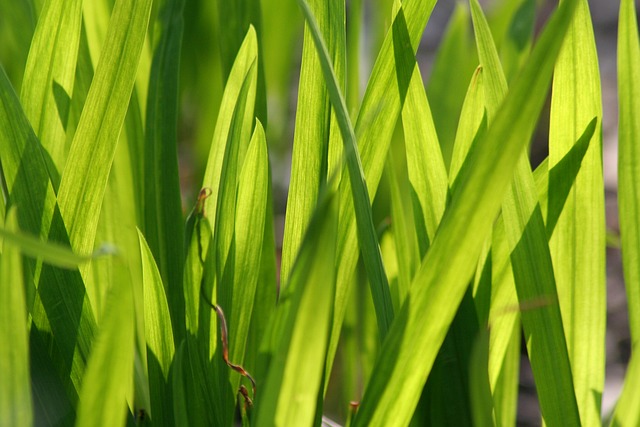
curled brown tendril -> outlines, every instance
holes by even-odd
[[[208,187],[203,187],[200,191],[198,195],[196,203],[195,212],[199,215],[204,216],[205,214],[204,207],[204,203],[207,198],[212,195],[212,189]]]
[[[205,293],[204,278],[204,274],[201,279],[201,297],[216,313],[220,326],[220,336],[221,334],[223,360],[230,368],[237,372],[242,376],[247,378],[251,382],[253,395],[253,399],[255,399],[256,393],[256,383],[252,376],[240,365],[235,364],[230,361],[228,355],[228,333],[225,315],[222,309],[219,305],[213,303]],[[198,244],[198,253],[201,265],[204,271],[205,263],[201,241],[200,219],[205,215],[204,208],[204,202],[213,193],[210,188],[204,187],[200,192],[197,199],[195,210],[197,214],[196,221],[196,236]],[[238,393],[242,395],[245,402],[245,408],[253,406],[253,401],[250,397],[245,385],[240,385]]]

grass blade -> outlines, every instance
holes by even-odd
[[[543,300],[542,308],[522,311],[521,316],[542,413],[545,420],[552,424],[580,425],[580,421],[574,393],[570,366],[560,309],[555,303],[557,296],[554,273],[542,213],[538,204],[534,180],[527,156],[523,152],[516,167],[512,185],[503,203],[504,224],[511,251],[511,259],[517,294],[521,305]],[[485,77],[485,103],[491,121],[507,91],[507,83],[489,27],[477,0],[470,1],[479,54]],[[531,263],[532,258],[538,261],[535,266]]]
[[[336,218],[335,199],[327,197],[320,202],[310,226],[291,274],[290,282],[283,290],[279,304],[265,342],[272,352],[269,367],[262,387],[266,392],[259,394],[253,425],[312,425],[319,393],[323,392],[322,384],[326,351],[328,346],[333,292],[335,288],[335,262]]]
[[[184,259],[182,217],[177,152],[177,127],[179,102],[178,91],[179,70],[183,27],[183,16],[184,0],[166,0],[158,3],[157,7],[159,11],[154,33],[158,41],[154,48],[154,55],[150,76],[146,117],[144,155],[144,235],[155,258],[162,277],[170,307],[175,338],[179,342],[184,334],[185,301],[182,287]]]
[[[479,334],[476,338],[472,350],[470,371],[470,385],[472,412],[474,421],[473,425],[479,427],[485,427],[494,426],[493,415],[491,411],[493,403],[489,381],[489,374],[488,370],[489,358],[489,331],[485,329],[481,329]]]
[[[0,338],[5,345],[1,346],[0,353],[0,374],[3,379],[0,383],[0,425],[8,425],[31,426],[33,422],[32,403],[29,367],[29,353],[27,323],[27,310],[25,298],[25,288],[23,280],[21,256],[17,249],[6,244],[6,237],[0,260],[0,299],[2,306],[0,310]],[[15,210],[9,210],[5,227],[17,233],[17,218]]]
[[[306,25],[299,85],[294,139],[292,153],[292,161],[283,244],[281,271],[281,283],[287,283],[289,274],[296,257],[307,227],[316,206],[320,188],[328,179],[327,175],[332,174],[331,165],[335,160],[329,158],[335,152],[342,153],[342,143],[336,119],[333,114],[317,51],[308,25]],[[334,0],[327,2],[323,0],[308,3],[317,20],[318,26],[324,39],[329,42],[327,46],[340,87],[344,88],[345,74],[344,2]]]
[[[399,9],[392,27],[394,45],[396,73],[402,106],[402,123],[405,137],[407,168],[409,176],[414,213],[417,222],[418,240],[421,260],[425,255],[443,214],[447,196],[447,174],[430,108],[422,81],[422,77],[411,48],[411,43],[403,10]]]
[[[99,214],[118,139],[113,136],[119,134],[123,124],[136,76],[136,72],[147,28],[152,0],[135,1],[129,0],[118,0],[115,5],[112,18],[102,54],[79,122],[62,177],[58,197],[61,213],[69,233],[72,249],[81,252],[87,252],[93,249]]]
[[[0,0],[0,62],[5,68],[7,74],[14,87],[19,91],[21,87],[24,74],[25,65],[28,57],[29,50],[36,24],[38,14],[32,1],[24,1],[16,2],[12,0]]]
[[[478,62],[476,52],[473,48],[468,6],[463,2],[456,2],[454,10],[435,58],[432,71],[427,86],[427,92],[430,104],[433,108],[433,117],[445,165],[449,167],[456,142],[456,129],[465,97],[468,76],[472,73]],[[456,73],[451,73],[452,68],[458,70]]]
[[[473,74],[463,103],[450,162],[449,167],[449,185],[452,187],[458,175],[477,135],[486,131],[485,91],[484,87],[482,66],[478,66]]]
[[[637,425],[640,421],[639,401],[637,391],[640,386],[640,352],[634,347],[625,378],[623,389],[617,404],[615,410],[610,426],[614,427],[633,426]]]
[[[550,241],[550,245],[563,321],[581,422],[585,426],[600,425],[601,395],[604,383],[606,311],[605,230],[605,213],[602,168],[602,129],[600,120],[582,163],[581,167]],[[593,117],[602,118],[601,90],[595,41],[587,1],[581,0],[556,66],[554,76],[549,137],[549,169],[557,165],[573,147]]]
[[[229,359],[238,363],[244,363],[248,342],[248,335],[261,268],[261,261],[267,214],[267,205],[269,178],[269,164],[266,138],[261,124],[258,120],[240,175],[237,200],[235,230],[234,285],[231,291],[231,303],[227,311],[229,331]],[[240,375],[232,374],[232,390],[238,389],[240,381]]]
[[[347,108],[334,72],[326,46],[311,10],[305,0],[298,0],[304,15],[318,52],[330,99],[333,106],[342,136],[350,182],[358,232],[358,241],[370,284],[376,312],[380,334],[384,337],[393,318],[393,308],[388,281],[383,264],[372,215],[369,194],[361,161],[358,155],[358,150],[356,139]]]
[[[54,211],[56,198],[47,170],[46,153],[41,146],[20,106],[18,99],[5,74],[0,67],[0,138],[10,143],[0,145],[0,154],[5,182],[11,203],[21,207],[18,218],[22,230],[46,240],[56,241],[68,246],[69,240],[58,210]],[[40,335],[43,344],[60,363],[55,366],[66,388],[67,396],[71,402],[77,401],[77,393],[95,329],[95,323],[90,303],[86,299],[83,280],[77,270],[61,270],[45,264],[40,273],[36,298],[29,301],[29,309],[33,318],[32,335]],[[66,304],[59,303],[66,300]]]
[[[173,419],[172,408],[172,399],[170,394],[169,373],[175,350],[168,304],[161,277],[151,252],[141,232],[138,232],[139,243],[142,261],[142,274],[144,298],[144,312],[145,338],[147,345],[147,359],[151,409],[151,418],[159,425],[170,424]]]
[[[500,47],[500,54],[506,79],[510,82],[516,76],[518,71],[523,64],[530,52],[535,27],[536,15],[536,0],[521,0],[520,4],[515,12],[512,16],[505,36]]]
[[[82,19],[82,0],[72,1],[51,1],[44,3],[33,37],[25,72],[21,94],[21,99],[24,110],[41,142],[53,161],[49,171],[55,186],[59,183],[60,175],[65,163],[67,150],[65,133],[75,78],[75,71],[79,48]]]
[[[640,72],[640,44],[639,40],[636,7],[633,1],[621,0],[618,39],[618,69],[619,123],[618,192],[619,214],[623,261],[632,344],[634,348],[640,340],[640,285],[640,267],[637,262],[640,252],[640,151],[638,147],[640,135],[640,124],[637,119],[640,109],[640,86],[637,81],[637,77]]]
[[[132,291],[126,282],[116,282],[111,289],[100,330],[88,361],[86,372],[83,379],[76,422],[77,426],[93,425],[97,420],[111,426],[122,426],[127,425],[125,415],[127,411],[126,398],[132,385],[132,379],[134,356],[134,308]]]
[[[10,245],[17,248],[24,254],[34,258],[40,258],[45,262],[52,265],[63,268],[74,269],[80,265],[86,263],[99,256],[117,253],[115,248],[109,245],[103,245],[91,255],[76,254],[68,247],[52,242],[44,242],[32,236],[20,231],[11,231],[0,227],[0,236],[4,239],[5,245]]]
[[[233,119],[236,109],[238,114],[242,114],[246,122],[243,127],[246,132],[246,144],[249,141],[253,119],[253,103],[239,99],[242,88],[250,73],[255,73],[254,67],[257,60],[257,38],[254,28],[250,27],[240,48],[226,85],[213,137],[203,182],[203,187],[211,188],[211,197],[207,197],[204,203],[204,210],[207,214],[210,224],[215,225],[217,220],[218,203],[225,152],[227,143],[233,124]]]
[[[505,100],[492,125],[473,153],[468,174],[463,174],[431,247],[414,280],[409,297],[398,314],[384,344],[355,421],[355,426],[372,425],[406,425],[410,419],[439,347],[476,266],[477,258],[510,182],[516,161],[524,150],[524,145],[533,131],[537,117],[543,105],[556,57],[576,6],[576,0],[565,0],[554,15],[540,38],[530,60]],[[423,319],[424,313],[435,313],[426,326]]]
[[[389,146],[401,108],[400,98],[397,86],[397,77],[393,44],[393,32],[388,30],[372,71],[357,119],[355,133],[361,158],[362,166],[370,197],[375,195],[379,184]],[[327,367],[331,368],[338,344],[341,330],[351,291],[351,286],[359,255],[355,215],[352,202],[352,194],[349,179],[342,179],[340,183],[340,203],[341,208],[338,233],[340,237],[337,250],[338,274],[331,336],[328,355]],[[423,31],[436,1],[407,0],[404,5],[407,27],[413,51],[415,52]]]

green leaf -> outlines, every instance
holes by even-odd
[[[142,233],[138,230],[138,234],[142,263],[142,274],[144,297],[144,313],[145,335],[147,347],[147,358],[150,396],[151,400],[151,418],[160,425],[170,424],[173,418],[172,411],[172,401],[170,393],[169,373],[175,350],[168,304],[161,277],[150,249],[147,244]]]
[[[204,355],[205,351],[193,336],[189,335],[182,342],[176,352],[173,365],[172,381],[173,391],[173,408],[175,419],[175,425],[204,426],[217,425],[216,415],[211,408],[215,408],[215,385],[212,380],[211,372],[208,368],[209,360]]]
[[[211,189],[211,196],[204,201],[204,209],[211,225],[217,224],[219,194],[222,182],[223,164],[225,160],[225,153],[233,126],[237,126],[242,129],[243,135],[235,135],[238,139],[248,145],[252,128],[254,103],[246,99],[247,94],[241,95],[243,86],[250,85],[252,89],[246,88],[245,91],[255,93],[255,64],[257,60],[257,40],[255,30],[250,27],[240,48],[226,85],[212,141],[202,186]],[[236,119],[243,123],[234,123],[234,118],[236,114],[243,119]]]
[[[112,286],[106,305],[105,314],[93,347],[82,382],[76,426],[94,425],[98,420],[112,426],[126,426],[126,416],[127,411],[126,398],[132,383],[134,355],[134,307],[132,290],[126,282],[115,282]]]
[[[361,161],[358,155],[358,148],[356,138],[346,105],[334,72],[326,46],[311,10],[305,0],[298,0],[308,25],[319,55],[321,67],[343,140],[346,159],[357,226],[358,241],[371,287],[381,337],[384,337],[393,318],[393,308],[389,289],[388,280],[385,273],[372,215],[370,198]]]
[[[396,16],[392,27],[396,70],[396,75],[402,103],[402,123],[405,137],[407,165],[414,213],[417,222],[418,240],[420,248],[420,259],[423,258],[435,233],[445,208],[447,193],[447,174],[430,108],[422,81],[422,77],[411,48],[411,44],[404,13],[401,8]]]
[[[267,204],[269,180],[269,168],[266,138],[261,124],[258,120],[240,175],[236,210],[235,235],[234,284],[231,297],[231,304],[227,310],[229,333],[229,357],[235,364],[245,360],[245,350],[248,344],[248,335],[261,268],[261,261],[267,214]],[[238,389],[240,378],[236,373],[232,375],[233,390]]]
[[[433,118],[442,152],[444,162],[449,167],[456,142],[456,129],[461,112],[469,77],[478,63],[476,51],[473,47],[469,11],[465,2],[456,2],[454,10],[444,34],[435,58],[431,74],[428,81],[427,92],[430,104],[433,108]],[[455,73],[450,72],[455,69]]]
[[[17,249],[6,244],[6,237],[0,260],[0,327],[0,339],[4,344],[0,349],[0,375],[3,379],[0,383],[0,425],[10,425],[31,426],[33,422],[32,403],[29,366],[29,354],[27,320],[27,311],[23,278],[21,256]],[[17,230],[17,218],[15,209],[8,212],[6,226],[10,230]]]
[[[21,99],[24,110],[41,142],[51,157],[53,164],[49,170],[55,186],[59,184],[60,175],[65,163],[67,151],[65,132],[69,113],[70,101],[73,90],[80,39],[82,19],[82,0],[61,1],[49,1],[44,3],[33,37],[26,66],[21,95]]]
[[[477,135],[486,131],[485,89],[484,90],[483,71],[482,66],[478,66],[474,72],[468,87],[460,115],[460,121],[455,135],[455,139],[449,167],[449,181],[452,187],[460,171]]]
[[[397,280],[393,280],[393,274],[389,265],[388,258],[384,251],[384,243],[381,242],[381,249],[387,268],[387,273],[392,279],[390,283],[390,289],[393,300],[394,312],[398,309],[408,293],[411,281],[420,261],[418,242],[412,206],[410,182],[406,172],[407,166],[404,157],[405,149],[403,144],[396,143],[389,151],[386,170],[391,197],[391,226],[395,243],[393,250],[389,251],[389,256],[396,259],[392,262],[398,264]]]
[[[633,426],[637,425],[640,421],[639,401],[637,392],[640,386],[640,353],[635,346],[632,350],[632,355],[626,372],[624,385],[619,399],[616,406],[610,426],[614,427]]]
[[[273,191],[271,185],[272,179],[270,163],[269,165],[267,185],[268,190],[263,242],[262,248],[260,272],[256,290],[246,351],[244,359],[245,368],[252,372],[256,372],[260,346],[270,319],[275,310],[279,287],[276,281],[276,255],[274,221],[273,204]]]
[[[291,172],[288,196],[283,244],[281,271],[282,282],[286,283],[292,266],[296,258],[301,243],[316,206],[320,189],[334,171],[331,165],[337,162],[341,170],[342,164],[340,156],[342,149],[342,143],[335,114],[333,114],[317,51],[314,44],[309,25],[306,25],[301,65],[294,139],[293,143]],[[340,87],[344,88],[345,74],[344,1],[333,1],[315,0],[309,3],[323,37],[328,43],[327,47]]]
[[[546,220],[547,235],[551,237],[568,198],[572,187],[580,170],[584,158],[598,124],[598,120],[595,116],[589,123],[583,133],[565,157],[549,170],[548,176],[547,197],[548,202]]]
[[[88,262],[95,258],[103,255],[116,254],[118,249],[108,244],[104,244],[91,255],[83,255],[74,253],[70,248],[53,242],[44,242],[35,237],[19,231],[11,231],[0,227],[0,237],[4,238],[4,243],[17,248],[24,254],[34,258],[40,258],[45,262],[63,268],[74,269],[80,265]]]
[[[602,128],[600,119],[582,163],[581,167],[550,241],[550,246],[575,389],[582,426],[600,425],[601,395],[604,383],[606,315],[605,222],[605,207],[602,168]],[[554,71],[549,138],[549,168],[556,166],[573,147],[593,117],[602,118],[601,90],[595,41],[587,1],[581,0]]]
[[[491,410],[493,403],[489,381],[488,362],[489,364],[489,331],[486,329],[481,329],[475,340],[472,350],[470,372],[470,382],[471,402],[473,413],[474,426],[483,427],[494,426],[493,416]]]
[[[254,62],[244,82],[239,95],[228,136],[220,178],[218,197],[216,221],[213,233],[213,247],[216,251],[211,253],[215,272],[214,293],[212,300],[224,311],[228,311],[234,304],[234,292],[238,285],[234,276],[236,256],[235,248],[236,244],[236,217],[241,213],[237,210],[238,190],[238,182],[240,174],[240,167],[245,156],[241,151],[246,150],[249,139],[248,131],[253,121],[253,107],[257,75],[257,70]],[[217,346],[217,353],[214,357],[214,363],[216,367],[219,381],[220,398],[218,400],[222,405],[223,411],[219,414],[224,417],[222,421],[217,421],[225,425],[232,421],[234,404],[236,393],[230,386],[229,377],[229,369],[223,361],[223,346]],[[208,311],[208,316],[215,316],[215,312],[208,305],[200,306]],[[211,324],[215,326],[218,321],[212,319]],[[216,333],[211,333],[212,339],[216,339]],[[231,363],[238,363],[235,359]]]
[[[11,203],[21,208],[18,214],[21,229],[49,241],[56,241],[64,245],[69,245],[69,239],[58,210],[54,210],[56,197],[47,172],[46,152],[42,148],[19,104],[18,98],[9,84],[6,74],[2,70],[0,77],[0,138],[10,143],[0,145],[0,153],[5,181]],[[61,270],[44,264],[39,276],[35,275],[38,292],[34,301],[29,300],[29,309],[33,319],[32,330],[42,334],[43,345],[58,362],[55,367],[66,388],[67,396],[74,403],[77,399],[77,393],[95,329],[95,323],[90,303],[86,300],[83,282],[78,270]],[[33,264],[32,269],[37,272],[37,267]],[[91,251],[92,247],[83,253]]]
[[[530,359],[538,392],[542,415],[547,422],[554,424],[579,425],[580,421],[574,393],[570,366],[560,310],[556,304],[557,296],[554,273],[542,213],[539,207],[535,185],[528,158],[523,153],[517,163],[512,185],[503,202],[503,216],[507,239],[511,250],[511,259],[517,294],[521,305],[539,303],[542,307],[522,311],[521,315]],[[491,121],[507,91],[507,84],[489,28],[481,8],[477,0],[470,1],[479,54],[485,75],[485,103]],[[530,260],[537,260],[535,266]]]
[[[556,57],[576,6],[576,0],[565,0],[549,22],[523,72],[516,81],[491,126],[471,155],[470,164],[474,166],[458,177],[460,183],[453,195],[450,206],[446,211],[435,239],[414,280],[409,296],[398,314],[384,343],[355,421],[355,425],[406,425],[410,419],[439,347],[453,318],[458,305],[476,268],[476,262],[510,182],[516,163],[534,129],[537,117],[543,105]],[[424,313],[432,313],[426,325],[424,319]]]
[[[383,170],[389,145],[402,107],[398,88],[394,49],[394,36],[392,31],[388,31],[373,68],[356,122],[355,133],[363,171],[370,197],[375,196]],[[336,258],[338,265],[338,272],[332,328],[328,356],[328,371],[332,365],[338,344],[343,321],[351,292],[351,286],[359,255],[355,216],[349,179],[342,179],[340,183],[340,217],[338,225],[339,238]],[[435,0],[407,0],[403,6],[407,23],[407,28],[413,51],[415,52],[425,26],[435,4]]]
[[[640,166],[640,149],[638,148],[640,135],[640,124],[637,119],[640,112],[640,86],[637,81],[637,77],[640,72],[640,44],[639,40],[636,7],[633,1],[621,0],[618,39],[618,76],[619,122],[618,193],[619,215],[624,274],[626,286],[631,337],[633,345],[640,341],[640,285],[640,266],[637,261],[640,254]]]
[[[0,67],[0,140],[8,142],[0,145],[0,158],[2,162],[3,182],[6,187],[11,203],[21,207],[18,215],[21,229],[44,238],[48,235],[56,197],[47,172],[46,156],[21,107],[19,100],[14,91],[3,68]]]
[[[511,17],[511,21],[499,49],[505,75],[508,81],[512,81],[529,54],[531,47],[535,27],[536,15],[536,0],[520,0],[520,3]]]
[[[184,361],[185,341],[183,340],[178,348],[177,348],[174,359],[174,365],[172,375],[172,389],[175,396],[173,403],[174,421],[176,425],[190,425],[189,415],[191,412],[188,406],[190,401],[185,390],[185,371],[183,367]]]
[[[71,148],[63,174],[58,195],[58,201],[63,219],[68,231],[72,249],[81,252],[89,252],[93,247],[99,214],[120,131],[124,121],[136,76],[136,72],[147,28],[152,1],[118,0],[115,5],[105,43]]]
[[[162,277],[171,310],[175,337],[179,342],[184,334],[184,293],[182,287],[184,259],[182,217],[177,152],[177,130],[179,99],[178,94],[178,83],[183,27],[183,16],[184,0],[167,0],[157,3],[158,19],[154,28],[154,36],[158,40],[154,47],[154,54],[149,83],[146,117],[144,155],[144,213],[143,232],[154,256]]]
[[[12,0],[0,0],[0,63],[4,68],[15,88],[19,91],[24,73],[25,66],[37,19],[37,11],[32,1],[22,1],[16,2]]]
[[[258,391],[258,400],[253,424],[258,426],[267,425],[312,425],[319,393],[323,392],[322,382],[329,337],[330,324],[335,285],[335,269],[336,219],[335,198],[326,197],[321,200],[307,232],[291,274],[289,283],[284,288],[269,331],[265,337],[265,342],[271,352],[271,358],[264,384]]]
[[[262,37],[261,0],[245,0],[231,4],[218,2],[218,7],[219,33],[223,78],[226,82],[232,68],[236,54],[242,43],[246,34],[251,26],[256,31],[260,55],[262,55]],[[266,126],[267,118],[264,66],[261,62],[257,65],[258,69],[256,103],[256,115]]]

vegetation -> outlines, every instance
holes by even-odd
[[[635,1],[621,0],[618,39],[620,232],[633,351],[624,388],[613,414],[602,413],[606,318],[606,237],[602,159],[602,101],[596,49],[587,0],[562,0],[535,38],[536,0],[496,0],[486,14],[477,0],[456,3],[426,86],[415,56],[436,0],[377,0],[367,23],[373,29],[363,41],[364,1],[355,0],[271,0],[199,1],[171,0],[0,0],[0,223],[0,425],[129,425],[302,426],[328,423],[327,415],[351,426],[455,425],[508,426],[516,423],[522,333],[535,380],[542,418],[550,426],[639,424],[640,359],[636,349],[640,331],[640,55]],[[282,250],[275,248],[273,179],[270,159],[285,151],[290,117],[296,117]],[[533,170],[527,151],[541,114],[549,114],[548,158]],[[179,180],[178,140],[191,143],[195,184]],[[289,80],[299,76],[297,103],[288,109]],[[292,67],[303,22],[304,34],[299,75]],[[551,92],[550,114],[542,111]]]

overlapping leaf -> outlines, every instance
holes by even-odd
[[[405,425],[410,418],[436,354],[475,268],[475,263],[511,180],[515,164],[535,126],[536,119],[542,107],[556,57],[576,6],[576,1],[566,0],[549,22],[524,70],[507,96],[492,125],[469,160],[473,166],[463,175],[430,249],[414,280],[409,296],[396,318],[382,349],[355,421],[356,425]],[[424,313],[430,313],[429,321],[425,323]]]

